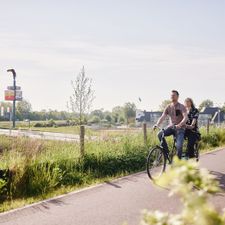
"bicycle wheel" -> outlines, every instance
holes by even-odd
[[[147,160],[147,171],[148,175],[151,180],[157,180],[162,174],[165,170],[166,166],[166,157],[163,151],[160,147],[156,147],[149,151],[149,154]]]

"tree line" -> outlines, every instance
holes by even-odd
[[[126,102],[123,106],[118,106],[114,107],[111,111],[102,109],[97,109],[85,114],[84,117],[84,123],[104,123],[121,124],[125,124],[135,123],[136,108],[137,109],[135,104],[130,102]],[[77,111],[76,113],[68,111],[49,110],[33,111],[31,103],[27,100],[22,100],[24,101],[17,102],[16,109],[16,116],[17,120],[23,121],[24,120],[39,121],[56,120],[54,121],[61,120],[65,121],[70,120],[76,120],[77,117],[77,123],[79,123],[79,114]],[[12,109],[12,104],[9,102],[0,102],[1,106],[6,110],[8,108]],[[5,116],[0,116],[0,121],[5,121],[9,120],[9,115],[8,117],[6,112]]]
[[[85,115],[84,121],[87,123],[91,123],[95,124],[102,123],[123,124],[127,124],[134,123],[135,121],[136,110],[137,108],[135,104],[131,102],[128,102],[123,105],[114,107],[111,111],[102,109],[96,109]],[[32,110],[32,106],[30,102],[26,100],[24,100],[17,103],[16,112],[16,118],[21,121],[26,120],[37,121],[56,120],[72,120],[79,117],[78,113],[74,116],[73,112],[66,111],[50,110],[52,109],[47,110],[35,111]],[[214,107],[214,102],[208,99],[203,101],[198,107],[200,111],[205,107]],[[1,106],[5,109],[12,108],[12,104],[9,102],[0,102]],[[158,111],[162,111],[168,104],[171,100],[164,100],[160,106]],[[0,120],[3,121],[10,120],[6,115],[0,116]],[[225,113],[225,103],[222,109]]]
[[[135,118],[137,106],[132,102],[128,102],[123,105],[114,107],[111,111],[102,109],[96,109],[88,113],[84,116],[84,122],[92,124],[104,123],[115,124],[130,124],[135,122]],[[16,113],[16,118],[21,121],[26,120],[36,121],[59,120],[63,120],[65,121],[78,119],[79,115],[78,111],[74,116],[74,112],[64,111],[53,110],[49,109],[50,110],[33,111],[31,103],[27,100],[22,100],[24,101],[17,102]],[[215,103],[211,100],[207,99],[207,100],[202,101],[198,108],[200,111],[205,107],[213,107]],[[163,111],[170,101],[171,100],[164,100],[159,107],[159,111]],[[9,102],[0,102],[1,106],[5,109],[12,108],[12,104]],[[3,115],[5,116],[0,116],[0,120],[5,121],[9,120],[9,116]],[[225,103],[221,110],[225,112]]]

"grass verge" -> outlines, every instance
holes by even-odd
[[[87,141],[85,146],[86,152],[84,157],[80,159],[79,150],[79,144],[73,143],[54,141],[35,140],[27,138],[0,136],[0,170],[6,172],[0,180],[0,192],[1,196],[0,211],[1,212],[52,197],[70,192],[74,190],[113,179],[119,177],[143,170],[145,169],[145,162],[149,147],[156,145],[158,142],[155,132],[148,135],[148,143],[146,147],[143,143],[143,138],[141,134],[128,134],[124,137],[119,133],[113,135],[113,138],[110,136],[102,141]],[[204,128],[202,131],[202,141],[200,146],[202,151],[212,149],[225,145],[225,129],[213,128],[208,136]],[[4,175],[9,178],[4,180]]]

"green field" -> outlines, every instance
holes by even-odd
[[[30,126],[29,128],[29,122],[19,121],[17,122],[16,123],[16,129],[23,130],[28,130],[44,132],[53,132],[57,133],[74,134],[79,134],[79,127],[77,126],[65,126],[59,127],[55,126],[51,127],[35,127],[33,126],[37,123],[44,123],[47,121],[31,121]],[[11,128],[12,124],[11,122],[2,122],[1,120],[0,124],[0,128],[9,129]],[[89,135],[91,135],[93,134],[91,129],[86,129],[86,133]],[[63,121],[57,121],[60,122],[65,122]]]
[[[155,132],[148,131],[148,143],[146,147],[143,142],[143,135],[139,132],[135,133],[133,129],[130,133],[123,133],[114,131],[113,136],[109,133],[105,134],[105,138],[100,141],[89,141],[85,143],[85,156],[81,158],[79,152],[79,144],[70,142],[37,140],[21,137],[16,138],[12,137],[0,136],[0,170],[9,170],[11,175],[10,183],[5,183],[0,178],[0,190],[1,198],[0,211],[4,211],[16,207],[67,192],[86,186],[139,171],[144,170],[148,148],[158,143]],[[225,145],[225,130],[221,129],[213,128],[208,136],[204,130],[202,130],[202,135],[201,150],[208,150]],[[172,139],[170,139],[170,144],[172,143]]]
[[[67,126],[39,127],[34,127],[34,123],[35,124],[39,122],[43,123],[47,121],[32,121],[30,125],[31,125],[30,128],[28,122],[26,122],[20,121],[16,123],[16,129],[25,130],[37,131],[44,132],[64,133],[67,134],[79,134],[79,126]],[[136,128],[130,129],[132,128],[126,129],[115,129],[109,128],[93,129],[89,127],[86,127],[86,135],[89,136],[100,136],[102,137],[126,135],[133,133],[141,132],[141,130]],[[0,128],[9,129],[12,123],[8,122],[2,122],[1,120],[0,124]],[[56,121],[59,122],[66,122],[64,121]]]
[[[16,121],[16,129],[27,129],[31,128],[32,129],[34,128],[35,129],[34,125],[37,123],[46,123],[49,121],[32,121],[28,122],[26,121]],[[9,129],[12,128],[12,122],[10,121],[0,121],[0,128],[5,128]],[[64,122],[66,121],[57,121],[57,123]]]

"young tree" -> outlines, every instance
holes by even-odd
[[[89,111],[92,105],[94,98],[94,92],[92,89],[92,79],[88,78],[86,75],[84,67],[83,67],[78,75],[73,82],[71,80],[71,84],[73,92],[72,96],[70,98],[69,107],[75,116],[78,114],[80,130],[80,142],[81,148],[80,146],[81,155],[85,154],[84,153],[84,141],[83,126],[86,118],[85,117],[86,115]]]
[[[213,101],[209,99],[207,99],[203,101],[202,102],[199,106],[199,111],[200,111],[205,107],[213,107],[214,105]]]
[[[123,117],[124,115],[124,108],[120,106],[117,106],[113,108],[112,111],[112,116],[115,123],[121,122],[120,121],[120,117]]]
[[[32,107],[30,102],[26,100],[21,100],[23,101],[20,101],[17,103],[16,110],[17,117],[21,120],[26,119],[28,119],[30,114],[32,110]]]
[[[129,124],[129,120],[132,118],[135,118],[136,114],[136,105],[133,103],[127,102],[129,103],[125,103],[124,108],[124,115],[126,119],[127,123],[128,124]]]

